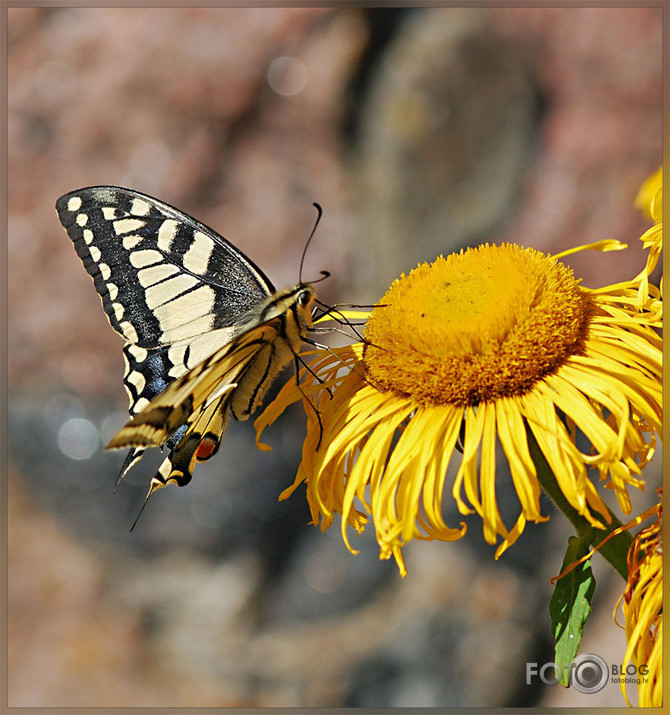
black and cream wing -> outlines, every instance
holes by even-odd
[[[156,199],[132,190],[110,186],[84,188],[61,196],[56,205],[58,215],[87,271],[91,275],[111,325],[126,341],[123,351],[126,367],[123,381],[129,395],[131,415],[140,412],[172,382],[229,342],[243,317],[275,290],[263,272],[223,237],[190,216]],[[122,469],[121,477],[141,455],[142,447],[130,451]],[[166,443],[172,450],[183,435],[183,428]]]
[[[128,342],[147,348],[177,343],[236,325],[241,317],[274,291],[274,287],[257,266],[221,236],[193,218],[158,200],[135,191],[118,187],[104,186],[86,188],[61,196],[56,205],[59,219],[67,231],[83,263],[93,280],[111,324]]]

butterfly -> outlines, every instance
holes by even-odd
[[[195,463],[210,459],[218,450],[229,413],[239,420],[246,420],[260,404],[277,373],[292,359],[297,360],[299,350],[313,324],[316,296],[313,284],[301,282],[289,289],[277,291],[264,273],[245,255],[215,231],[168,204],[134,190],[113,186],[80,188],[57,199],[57,214],[95,285],[112,328],[124,338],[125,371],[123,381],[129,397],[131,418],[109,443],[107,449],[130,447],[114,488],[150,446],[166,446],[169,451],[152,480],[143,507],[155,490],[172,483],[183,486],[191,481]]]

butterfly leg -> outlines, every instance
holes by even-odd
[[[320,382],[322,382],[318,375],[315,374],[307,363],[303,360],[299,354],[294,353],[294,361],[296,386],[312,409],[313,409],[319,425],[319,437],[316,448],[317,452],[320,447],[323,435],[323,425],[321,419],[320,411],[304,391],[300,383],[300,364],[308,371]],[[331,390],[326,387],[326,389],[330,395],[331,400],[333,396]]]

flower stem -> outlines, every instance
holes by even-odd
[[[560,488],[552,471],[531,430],[527,428],[529,451],[537,469],[537,476],[541,486],[557,507],[568,519],[575,528],[578,535],[582,536],[591,531],[592,537],[590,541],[591,546],[596,547],[622,524],[608,508],[610,523],[605,525],[604,529],[595,528],[570,505]],[[624,531],[609,539],[598,551],[626,581],[628,577],[627,555],[633,539],[628,531]]]

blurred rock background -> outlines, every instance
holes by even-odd
[[[279,504],[276,495],[293,480],[300,453],[304,418],[292,412],[265,434],[275,451],[263,454],[254,449],[252,424],[232,424],[217,458],[199,467],[191,486],[162,490],[152,499],[134,533],[128,533],[155,467],[146,464],[110,493],[123,456],[100,451],[126,415],[120,340],[109,328],[95,292],[53,211],[57,196],[84,185],[121,184],[157,196],[217,229],[260,264],[277,286],[293,285],[318,200],[326,211],[306,260],[305,278],[332,271],[318,291],[327,302],[370,302],[378,298],[393,278],[424,260],[480,242],[510,240],[551,252],[606,238],[624,239],[632,248],[621,254],[583,253],[569,259],[588,287],[628,278],[644,261],[635,239],[648,227],[632,206],[639,185],[661,162],[661,13],[659,8],[332,9],[158,8],[13,8],[9,11],[9,704],[14,707],[173,706],[427,706],[622,705],[617,686],[583,700],[572,691],[525,685],[525,663],[551,661],[548,607],[549,577],[558,572],[568,530],[559,518],[528,532],[498,563],[473,519],[466,538],[455,544],[414,543],[405,551],[409,575],[402,581],[394,564],[380,561],[371,533],[361,537],[356,558],[345,550],[336,527],[324,535],[311,525],[302,492]],[[597,563],[601,581],[595,598],[603,615],[590,621],[583,649],[617,663],[625,642],[608,617],[623,584]],[[647,471],[648,493],[636,497],[636,509],[653,501],[661,460]],[[500,499],[514,507],[501,475]],[[461,521],[451,506],[444,505],[448,520]]]

